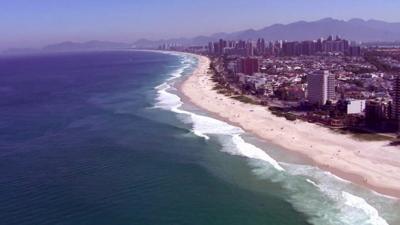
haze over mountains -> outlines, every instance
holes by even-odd
[[[300,21],[288,24],[276,24],[257,30],[251,29],[229,33],[218,33],[208,36],[199,36],[192,38],[180,38],[164,40],[156,40],[140,39],[133,43],[121,43],[102,41],[91,41],[82,43],[70,42],[65,42],[44,47],[42,50],[51,51],[89,50],[96,49],[133,47],[142,48],[153,48],[166,43],[174,43],[182,45],[204,45],[211,41],[215,41],[221,38],[231,40],[245,40],[261,38],[268,40],[286,40],[290,41],[313,40],[331,35],[338,35],[349,40],[364,42],[387,42],[400,41],[400,22],[393,23],[376,20],[372,20],[352,19],[347,21],[329,18],[319,20],[310,22]],[[18,52],[18,49],[13,49],[8,52]]]
[[[138,46],[150,46],[155,44],[170,43],[177,43],[189,45],[193,45],[204,44],[210,41],[214,41],[220,38],[231,40],[236,40],[240,39],[245,40],[251,39],[264,38],[267,40],[286,40],[290,41],[313,40],[331,35],[338,35],[350,40],[364,42],[372,42],[379,41],[383,42],[400,41],[400,23],[392,23],[376,20],[372,20],[352,19],[347,21],[327,18],[316,21],[310,22],[300,21],[284,25],[285,24],[276,24],[257,30],[252,29],[230,33],[219,33],[208,36],[200,36],[189,39],[185,38],[165,40],[156,41],[140,40],[135,43]]]

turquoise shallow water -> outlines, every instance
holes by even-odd
[[[210,135],[209,141],[194,134],[190,123],[185,122],[186,118],[168,110],[153,107],[159,102],[156,87],[175,74],[177,69],[182,68],[182,58],[177,56],[142,52],[97,52],[93,53],[71,53],[0,58],[0,223],[5,225],[102,224],[162,225],[225,224],[306,224],[313,215],[303,212],[290,201],[292,197],[283,184],[254,174],[258,161],[252,161],[237,155],[227,154],[229,147],[223,139],[229,136]]]

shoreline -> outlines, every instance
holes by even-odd
[[[355,140],[348,135],[334,133],[328,129],[317,125],[301,121],[290,121],[272,115],[270,111],[263,106],[247,104],[218,93],[213,88],[215,84],[207,73],[210,61],[207,57],[193,54],[185,53],[198,58],[198,63],[192,74],[185,78],[178,86],[178,90],[186,100],[226,122],[235,125],[267,142],[280,147],[289,154],[299,155],[312,165],[329,172],[341,178],[369,189],[380,194],[386,195],[389,197],[400,198],[400,148],[386,146],[386,142],[371,141],[366,142]]]

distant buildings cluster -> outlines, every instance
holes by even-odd
[[[361,56],[361,47],[337,36],[334,38],[330,35],[327,39],[309,40],[298,42],[300,41],[283,41],[267,42],[262,38],[255,41],[245,41],[241,40],[237,41],[229,41],[221,39],[216,42],[210,42],[207,48],[208,54],[216,56],[228,55],[251,56],[305,56],[329,54],[339,54],[357,57],[357,56]]]

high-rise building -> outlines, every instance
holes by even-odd
[[[331,101],[336,99],[336,89],[335,91],[336,85],[336,80],[335,75],[329,72],[330,71],[324,71],[328,73],[328,78],[327,95],[328,100],[330,100]]]
[[[251,43],[250,41],[246,43],[246,55],[249,56],[254,56],[254,50],[252,42]]]
[[[296,56],[297,54],[297,50],[298,42],[284,42],[282,46],[282,50],[283,56]]]
[[[220,47],[219,51],[219,55],[223,55],[224,54],[224,50],[227,46],[227,41],[222,39],[221,39],[219,41],[219,47]]]
[[[258,39],[257,42],[256,49],[257,47],[256,51],[257,49],[257,55],[259,55],[260,56],[265,54],[266,46],[265,41],[262,37],[261,39]]]
[[[393,89],[393,113],[394,117],[398,122],[398,127],[400,132],[400,75],[397,75],[396,79],[394,80]]]
[[[365,111],[365,118],[368,125],[375,125],[382,122],[383,121],[390,119],[391,115],[392,106],[389,102],[374,100],[370,100],[366,102]]]
[[[220,48],[219,42],[214,42],[213,45],[213,49],[212,47],[213,51],[213,55],[217,56],[218,54],[219,56]]]
[[[354,57],[360,57],[361,55],[361,47],[359,46],[350,46],[348,50],[348,55]]]
[[[329,36],[328,39],[322,42],[322,49],[323,51],[328,53],[331,52],[338,52],[343,53],[343,54],[347,52],[349,47],[349,43],[347,40],[341,39],[338,35],[334,40],[332,36]]]
[[[238,69],[237,67],[238,72],[248,75],[252,75],[257,72],[259,72],[259,62],[258,58],[253,58],[249,57],[247,58],[243,58],[239,59],[238,64],[237,62],[238,67]]]
[[[209,42],[208,45],[208,53],[212,55],[214,54],[214,46],[212,42]]]
[[[303,41],[301,44],[301,55],[313,55],[315,54],[316,44],[315,42],[311,41]]]
[[[316,52],[322,52],[323,50],[323,43],[324,39],[322,38],[318,39],[318,40],[316,44]]]
[[[308,90],[307,99],[311,104],[315,104],[324,105],[329,100],[334,100],[335,98],[335,76],[328,71],[326,71],[320,70],[322,71],[317,71],[312,74],[309,74],[307,77]]]

